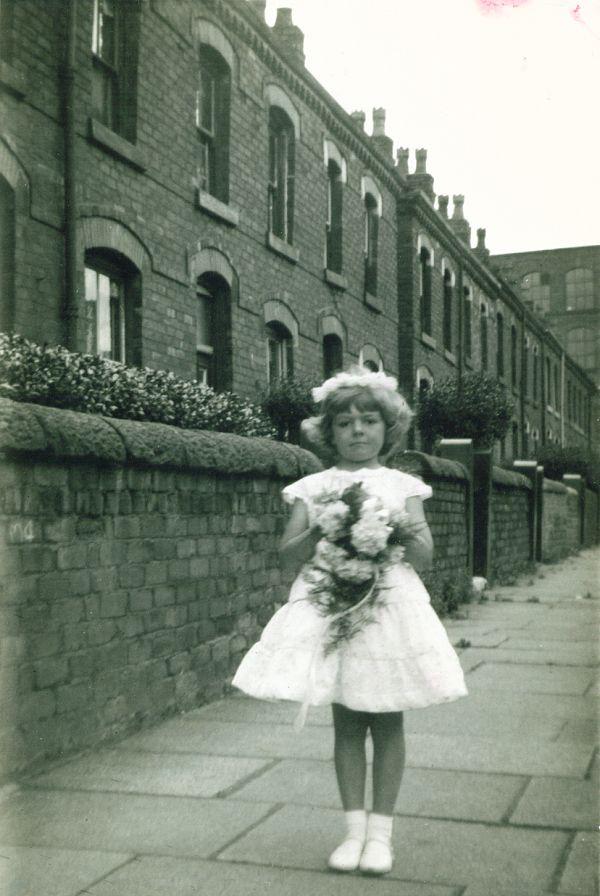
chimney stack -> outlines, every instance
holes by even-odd
[[[464,217],[464,196],[459,194],[453,196],[453,214],[450,223],[452,229],[457,237],[470,246],[471,236],[471,229],[469,223]]]
[[[408,170],[409,148],[401,148],[397,149],[396,159],[397,157],[396,166],[397,170],[400,175],[404,177],[408,177]]]
[[[385,126],[386,112],[384,108],[374,108],[372,113],[373,117],[373,130],[371,138],[376,147],[388,160],[393,162],[393,141],[385,133]]]
[[[364,131],[365,127],[366,116],[364,111],[355,111],[351,113],[351,117],[360,130]]]
[[[300,28],[293,24],[291,8],[278,8],[275,24],[273,26],[272,31],[286,60],[304,66],[305,59],[303,47],[304,41],[304,35]]]
[[[266,0],[248,0],[250,6],[263,23],[265,21],[266,5]]]
[[[446,195],[438,195],[438,210],[441,216],[446,220],[448,220],[448,211],[449,197]]]
[[[414,173],[408,176],[409,183],[412,188],[423,192],[433,206],[435,199],[435,194],[433,188],[434,179],[427,171],[426,163],[427,159],[427,149],[416,149],[416,167]]]
[[[486,261],[490,258],[490,253],[485,244],[486,232],[486,228],[477,228],[477,245],[474,250],[479,257],[480,257],[482,261]]]

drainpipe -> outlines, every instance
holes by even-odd
[[[564,350],[561,350],[561,399],[560,403],[561,425],[561,447],[565,447],[565,354]]]
[[[520,321],[521,327],[520,341],[521,349],[521,365],[520,386],[519,390],[520,396],[520,415],[521,437],[521,444],[523,444],[526,428],[526,411],[525,404],[526,400],[525,391],[525,381],[528,375],[528,369],[526,369],[528,362],[528,355],[526,349],[526,331],[525,308],[521,307]],[[530,449],[529,440],[528,440],[528,453]]]
[[[77,251],[76,244],[77,232],[76,209],[76,158],[75,92],[77,0],[67,0],[65,54],[63,78],[63,113],[64,135],[64,172],[65,190],[64,199],[65,207],[64,230],[65,272],[65,292],[63,308],[64,332],[67,347],[73,350],[77,350],[77,320],[78,314],[77,291]]]

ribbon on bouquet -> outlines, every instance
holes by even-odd
[[[300,709],[293,724],[294,731],[298,733],[302,730],[305,724],[309,708],[312,702],[316,687],[316,667],[319,655],[325,643],[327,633],[333,624],[341,618],[358,610],[367,602],[372,595],[378,581],[379,576],[376,570],[373,582],[367,593],[358,603],[324,619],[313,650],[309,667],[307,685],[304,698]]]

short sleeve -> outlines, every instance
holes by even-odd
[[[291,505],[294,503],[296,499],[300,499],[307,503],[309,498],[307,491],[306,484],[303,478],[284,487],[281,492],[284,502]]]
[[[432,495],[432,488],[418,477],[408,474],[404,474],[405,478],[403,483],[404,495],[405,498],[414,497],[419,497],[424,500],[430,498]]]

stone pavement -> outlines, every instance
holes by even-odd
[[[165,896],[264,896],[367,894],[402,896],[591,896],[597,892],[597,668],[600,549],[594,549],[521,579],[517,585],[492,589],[487,601],[467,607],[468,618],[447,622],[467,675],[470,697],[455,703],[407,713],[408,765],[398,804],[394,835],[396,862],[392,874],[382,880],[326,872],[326,858],[338,841],[343,827],[332,765],[332,735],[328,709],[311,710],[306,728],[297,735],[290,726],[296,707],[233,697],[185,714],[113,745],[52,764],[6,793],[0,806],[0,893],[4,896]]]

